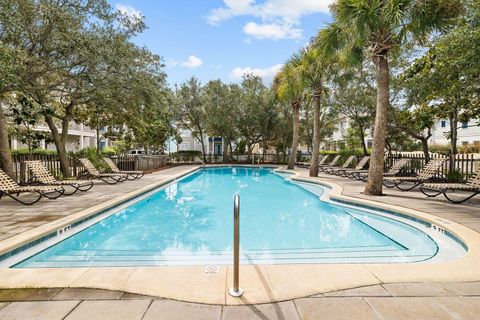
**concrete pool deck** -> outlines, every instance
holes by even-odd
[[[119,291],[63,288],[45,289],[0,290],[0,319],[22,320],[26,319],[33,320],[39,319],[60,320],[86,319],[93,320],[164,320],[187,319],[214,320],[300,320],[313,319],[332,320],[353,319],[357,320],[370,319],[374,320],[389,319],[441,320],[446,319],[464,320],[477,319],[480,312],[480,283],[452,283],[436,284],[406,283],[369,286],[348,290],[331,292],[313,297],[296,299],[278,303],[242,306],[229,306],[194,304],[153,297],[136,295]]]
[[[451,231],[468,244],[470,250],[465,257],[448,263],[375,264],[283,265],[241,266],[241,286],[247,291],[241,299],[231,298],[226,292],[232,282],[232,267],[221,265],[216,273],[206,273],[205,267],[169,267],[30,269],[0,269],[0,288],[92,288],[116,290],[184,301],[217,305],[228,305],[270,303],[320,295],[330,292],[352,288],[418,282],[434,288],[440,283],[474,282],[470,286],[480,289],[480,256],[480,207],[476,199],[464,205],[452,205],[440,200],[425,199],[418,191],[404,193],[387,189],[387,197],[367,197],[361,194],[364,183],[334,176],[321,175],[314,181],[330,184],[332,188],[332,197],[348,197],[349,201],[362,201],[419,216]],[[25,207],[4,199],[0,200],[0,244],[0,254],[16,246],[94,212],[105,205],[112,205],[136,194],[148,190],[194,170],[198,166],[181,166],[146,175],[144,179],[111,186],[98,183],[92,191],[53,201],[41,201],[37,206]],[[295,171],[299,178],[309,180],[306,170],[299,169]]]

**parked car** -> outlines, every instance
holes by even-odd
[[[127,156],[133,156],[146,155],[146,154],[145,150],[141,149],[132,149],[127,152]]]

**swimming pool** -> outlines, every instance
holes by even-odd
[[[387,214],[329,202],[325,196],[328,189],[319,185],[292,181],[288,175],[276,173],[272,168],[232,167],[203,168],[135,200],[125,208],[113,210],[107,217],[81,230],[15,265],[16,268],[61,267],[147,266],[156,265],[217,265],[230,264],[232,260],[233,196],[237,192],[241,197],[241,263],[246,264],[346,263],[380,263],[413,262],[454,259],[465,253],[463,246],[452,238],[442,233],[434,232],[429,224],[391,216]]]

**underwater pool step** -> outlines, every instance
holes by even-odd
[[[281,255],[286,254],[319,253],[342,252],[354,252],[377,251],[393,251],[397,250],[404,251],[404,249],[391,245],[383,246],[380,245],[376,246],[361,246],[343,247],[321,248],[315,248],[305,249],[301,248],[281,249],[257,249],[241,250],[239,254],[246,254],[250,255],[261,254]],[[155,249],[147,250],[126,250],[104,249],[105,250],[72,249],[59,254],[62,255],[136,255],[149,255],[161,253],[161,251]],[[190,252],[169,250],[162,253],[166,255],[177,256],[179,255],[184,256],[193,256],[191,255],[199,256],[204,255],[208,256],[223,255],[232,255],[232,250],[211,250],[204,252],[200,251],[194,252]]]
[[[63,260],[41,260],[31,261],[28,266],[30,268],[59,267],[103,267],[126,266],[185,266],[198,265],[202,266],[209,265],[230,265],[233,259],[209,260],[200,259],[194,260],[104,260],[98,260],[94,261],[90,260],[72,260],[67,259]],[[339,263],[339,258],[344,263],[395,263],[416,262],[428,259],[429,255],[393,256],[376,256],[372,255],[361,257],[341,257],[293,258],[282,257],[281,259],[268,260],[252,259],[240,259],[240,263],[246,265],[254,263],[257,264],[288,264],[292,263],[297,264],[336,263]]]
[[[66,258],[75,259],[123,259],[127,260],[146,259],[161,259],[182,260],[203,259],[214,260],[232,258],[232,252],[202,253],[195,253],[173,252],[164,253],[153,251],[136,251],[124,252],[118,251],[114,252],[106,251],[71,251],[51,256],[47,259],[54,260]],[[400,250],[396,248],[386,248],[388,249],[362,250],[328,251],[293,251],[271,252],[241,252],[240,255],[246,259],[253,259],[269,257],[270,259],[304,257],[321,257],[336,256],[340,257],[347,256],[363,256],[371,254],[385,256],[383,255],[391,256],[406,255],[405,250]]]
[[[165,261],[170,262],[175,261],[184,262],[188,261],[195,262],[200,260],[203,261],[229,263],[232,259],[232,252],[227,252],[220,254],[184,254],[178,253],[177,255],[170,253],[164,255],[150,252],[147,254],[138,252],[137,254],[127,253],[129,254],[103,252],[99,253],[90,251],[81,255],[77,250],[72,254],[58,254],[45,259],[38,257],[37,261],[90,261],[94,262],[101,261],[156,261],[161,262]],[[274,254],[265,252],[263,253],[242,253],[240,256],[241,260],[248,261],[273,261],[284,260],[307,259],[324,259],[363,258],[372,256],[377,257],[396,257],[410,255],[403,250],[390,249],[388,250],[367,250],[357,251],[329,252],[285,252]]]

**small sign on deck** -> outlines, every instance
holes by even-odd
[[[219,271],[219,267],[217,266],[206,266],[205,269],[205,273],[218,273]]]

